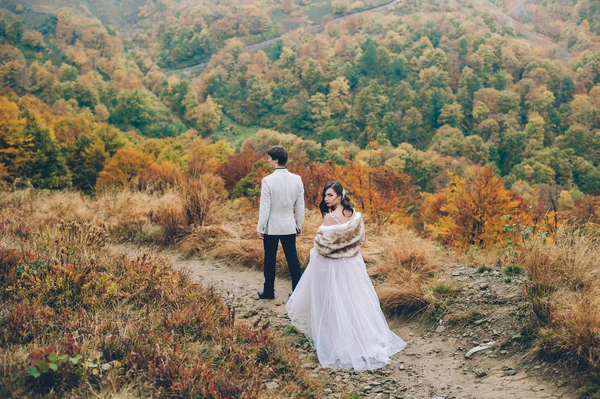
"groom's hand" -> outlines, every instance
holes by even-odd
[[[258,233],[258,238],[262,240],[264,240],[264,233]]]
[[[296,237],[297,236],[298,236],[302,233],[302,229],[297,229]]]

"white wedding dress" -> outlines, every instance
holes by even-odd
[[[372,283],[366,271],[366,267],[361,252],[352,257],[335,259],[321,255],[314,247],[310,253],[310,261],[297,286],[286,305],[288,315],[293,325],[310,338],[316,349],[318,358],[322,366],[340,369],[371,370],[386,366],[390,361],[390,357],[404,348],[407,344],[389,329]],[[330,226],[322,226],[318,229],[344,228],[344,224]]]

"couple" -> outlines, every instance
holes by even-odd
[[[390,330],[380,307],[379,301],[367,272],[360,250],[365,240],[365,227],[360,212],[355,211],[341,184],[337,182],[330,182],[324,187],[320,207],[324,220],[317,232],[307,268],[302,274],[296,251],[296,237],[301,234],[304,217],[304,188],[300,176],[288,172],[285,167],[289,155],[283,146],[275,146],[267,152],[268,163],[276,170],[262,181],[259,219],[257,229],[259,237],[264,241],[264,290],[258,293],[260,299],[274,299],[274,286],[278,243],[281,241],[292,279],[292,292],[286,306],[289,318],[296,327],[311,339],[317,351],[318,358],[322,366],[342,369],[369,370],[380,368],[389,363],[389,357],[403,349],[407,344]]]

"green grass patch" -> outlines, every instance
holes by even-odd
[[[223,139],[227,140],[232,145],[236,148],[239,149],[244,141],[248,138],[253,136],[262,127],[256,126],[245,126],[238,123],[226,115],[223,115],[223,118],[218,130],[212,137],[216,141]]]
[[[307,10],[307,14],[310,19],[315,23],[320,23],[326,15],[333,15],[333,9],[330,4],[326,4],[318,5],[313,5]]]
[[[445,300],[437,300],[430,303],[425,311],[423,315],[423,319],[428,322],[434,324],[439,322],[439,320],[444,319],[445,315],[449,312],[448,306]]]
[[[457,285],[452,282],[444,281],[437,281],[430,284],[429,287],[430,291],[435,295],[433,296],[442,297],[447,297],[452,295],[456,293],[457,289]]]
[[[600,399],[600,377],[596,377],[596,378],[592,380],[585,383],[577,392],[580,399]]]
[[[520,275],[524,273],[524,271],[520,266],[516,265],[507,265],[503,270],[503,272],[507,275],[512,276],[516,275]]]
[[[297,335],[301,333],[293,326],[288,326],[284,329],[283,334],[284,336]]]

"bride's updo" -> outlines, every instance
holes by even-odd
[[[325,202],[325,198],[326,192],[331,187],[341,199],[340,205],[343,207],[343,214],[351,217],[354,213],[354,206],[348,197],[343,187],[339,181],[333,181],[326,184],[323,189],[322,194],[322,199],[320,203],[319,208],[323,216],[331,211]]]

